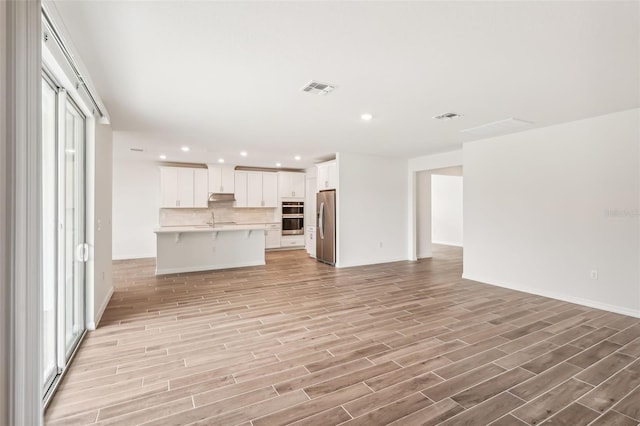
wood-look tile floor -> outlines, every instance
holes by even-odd
[[[304,251],[268,252],[266,266],[210,272],[154,277],[154,259],[114,262],[115,292],[98,329],[87,336],[45,416],[48,425],[284,425],[385,424],[404,425],[638,425],[640,421],[640,319],[633,318],[461,279],[461,249],[439,247],[433,259],[340,269],[314,262]]]

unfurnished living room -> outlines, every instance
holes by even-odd
[[[307,425],[640,425],[640,1],[350,1],[0,0],[0,304],[0,425],[221,425],[228,426]]]

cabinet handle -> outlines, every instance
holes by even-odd
[[[180,205],[180,200],[176,200],[176,206],[179,207]]]
[[[295,197],[295,191],[292,191],[292,197]]]
[[[220,192],[223,193],[224,191],[223,186],[220,186]]]

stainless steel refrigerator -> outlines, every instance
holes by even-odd
[[[334,266],[336,262],[336,215],[335,190],[326,190],[318,192],[316,205],[317,215],[316,240],[316,256],[317,260]]]

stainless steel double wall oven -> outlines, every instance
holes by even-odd
[[[304,235],[304,202],[298,201],[282,201],[282,235]]]

